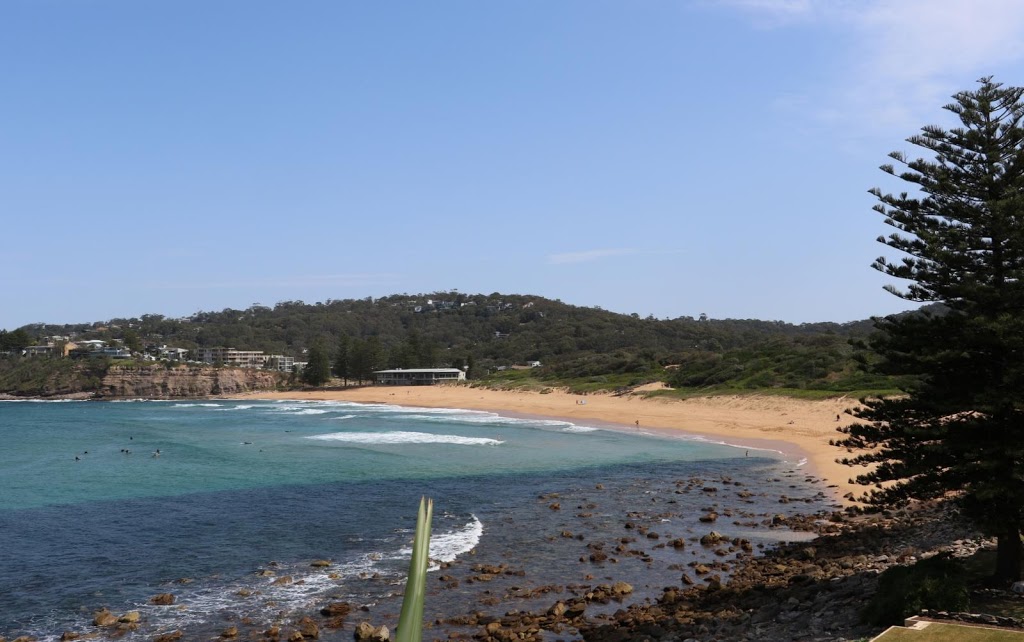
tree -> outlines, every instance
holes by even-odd
[[[32,339],[24,329],[19,328],[13,331],[0,330],[0,351],[6,352],[8,351],[15,352],[19,352],[33,343]]]
[[[336,353],[333,370],[335,375],[343,380],[343,385],[347,386],[348,379],[351,374],[351,357],[350,352],[351,346],[351,342],[348,336],[344,334],[340,336]]]
[[[134,353],[140,353],[144,349],[138,333],[130,329],[124,332],[123,340],[124,346]]]
[[[998,538],[996,577],[1009,582],[1020,578],[1021,529],[1024,518],[1024,125],[1024,88],[1007,87],[983,77],[977,90],[958,93],[945,108],[957,116],[961,125],[949,130],[930,125],[907,141],[933,155],[932,159],[909,160],[899,151],[889,155],[902,169],[883,164],[882,170],[912,185],[915,193],[894,195],[871,189],[878,202],[874,207],[897,232],[878,241],[906,255],[894,263],[881,256],[872,266],[881,272],[911,282],[906,290],[885,286],[894,294],[910,301],[940,303],[941,307],[878,319],[872,345],[881,358],[877,367],[884,373],[909,377],[904,396],[869,401],[855,414],[866,422],[839,429],[847,435],[838,445],[860,453],[841,462],[870,467],[856,482],[875,486],[862,500],[877,507],[902,505],[910,501],[953,496],[983,531]]]
[[[322,344],[316,343],[309,348],[307,355],[307,363],[302,372],[302,381],[307,384],[315,386],[320,386],[330,380],[331,370],[329,354]]]

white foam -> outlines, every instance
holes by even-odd
[[[221,404],[213,403],[177,403],[172,407],[178,407],[182,408],[191,407],[221,407]]]
[[[442,444],[465,445],[499,445],[505,442],[496,439],[450,435],[403,431],[379,432],[343,432],[309,436],[308,439],[364,444]]]
[[[563,432],[574,433],[585,433],[594,432],[600,430],[599,428],[570,424],[562,429]]]
[[[183,628],[189,625],[214,622],[225,612],[241,613],[255,621],[269,623],[279,611],[295,611],[308,608],[322,600],[325,594],[336,592],[339,587],[354,589],[351,582],[362,574],[379,573],[389,575],[392,571],[377,567],[382,555],[370,553],[346,563],[336,564],[327,569],[310,570],[308,566],[279,569],[277,576],[227,584],[223,584],[176,591],[179,604],[187,604],[188,608],[183,610],[174,607],[156,606],[146,603],[133,605],[152,623],[162,628]],[[290,575],[294,582],[287,584],[274,584],[283,575]],[[254,592],[249,596],[238,595],[241,588]],[[276,605],[271,609],[264,608],[269,601]]]
[[[328,410],[316,409],[305,409],[287,413],[294,415],[314,415],[325,414],[329,412]]]
[[[338,420],[345,420],[349,419],[356,418],[356,415],[343,415],[335,417],[331,418],[333,419]]]
[[[471,515],[472,520],[464,525],[461,529],[444,533],[433,533],[430,538],[429,555],[431,562],[429,570],[439,570],[439,563],[452,562],[461,555],[469,552],[477,546],[483,534],[483,524],[475,515]],[[399,557],[408,558],[412,553],[411,547],[404,547],[399,552]]]

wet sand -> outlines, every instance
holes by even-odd
[[[457,385],[398,387],[366,387],[317,391],[264,392],[248,394],[245,398],[327,400],[429,407],[444,407],[491,411],[502,414],[564,419],[576,423],[594,422],[626,430],[679,432],[739,446],[781,451],[790,460],[807,459],[806,473],[820,477],[835,488],[837,500],[847,505],[852,502],[841,497],[851,492],[859,496],[865,488],[847,481],[861,471],[838,463],[834,460],[845,453],[827,442],[840,436],[835,428],[854,420],[844,411],[857,405],[857,400],[846,398],[811,401],[785,397],[755,395],[702,397],[684,400],[636,395],[591,394],[582,396],[555,390],[545,393],[530,391],[503,391]]]

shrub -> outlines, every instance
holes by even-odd
[[[863,619],[868,624],[885,626],[901,624],[905,618],[918,613],[924,609],[951,611],[966,611],[969,607],[969,594],[966,584],[965,570],[959,562],[944,556],[937,556],[917,563],[911,566],[896,566],[888,569],[879,576],[878,589],[863,613]]]

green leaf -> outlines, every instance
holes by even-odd
[[[429,545],[433,507],[433,501],[425,497],[420,502],[407,582],[396,635],[396,642],[421,642],[423,617],[426,587],[426,575],[429,562]]]

